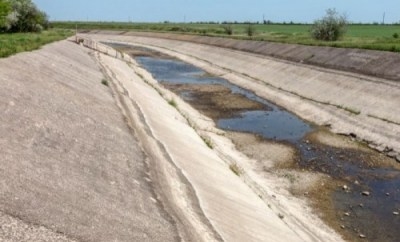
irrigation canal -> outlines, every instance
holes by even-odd
[[[112,46],[132,54],[140,65],[153,75],[163,86],[179,95],[182,99],[207,116],[213,119],[219,128],[227,131],[244,132],[253,134],[266,141],[284,144],[295,148],[296,154],[293,164],[289,169],[297,169],[328,174],[331,178],[332,186],[326,186],[327,191],[321,192],[314,197],[310,196],[317,209],[322,209],[322,215],[323,219],[346,238],[353,241],[365,236],[368,241],[397,241],[400,236],[400,171],[390,164],[382,165],[381,159],[388,159],[380,154],[365,147],[361,149],[343,148],[338,148],[314,141],[310,136],[322,128],[302,120],[293,114],[264,99],[259,97],[252,92],[232,84],[226,80],[219,77],[213,76],[194,66],[176,59],[155,55],[154,51],[128,46],[114,45]]]

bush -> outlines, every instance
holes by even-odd
[[[10,11],[5,18],[5,24],[3,24],[3,28],[8,32],[40,32],[44,29],[47,29],[49,25],[48,17],[45,12],[40,11],[32,1],[33,0],[8,0],[7,2],[10,7]]]
[[[233,29],[231,25],[229,24],[225,24],[227,25],[223,25],[223,28],[225,32],[225,34],[230,35],[234,34],[233,33]]]
[[[255,34],[255,30],[254,25],[250,24],[248,24],[246,28],[246,34],[250,37],[251,37]]]
[[[5,29],[7,21],[6,22],[7,17],[9,14],[11,10],[11,8],[10,3],[4,0],[0,0],[0,33],[2,29]]]
[[[348,23],[346,15],[339,15],[335,9],[328,9],[325,16],[321,19],[315,21],[310,31],[312,37],[317,40],[330,41],[335,41],[343,37],[346,31],[346,27]]]
[[[394,33],[393,36],[393,38],[397,39],[398,37],[399,39],[399,34],[398,33]]]

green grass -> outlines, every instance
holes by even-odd
[[[321,41],[316,41],[310,37],[309,32],[311,25],[307,24],[267,24],[269,25],[258,24],[254,25],[256,33],[253,37],[248,37],[246,33],[247,24],[232,24],[233,31],[233,35],[227,35],[222,24],[205,24],[189,23],[185,24],[179,23],[129,23],[107,22],[53,22],[52,25],[58,28],[73,29],[77,26],[80,31],[91,30],[109,30],[132,31],[165,32],[181,33],[199,35],[226,37],[240,39],[246,39],[286,43],[322,46],[369,49],[400,52],[400,38],[395,38],[392,36],[396,33],[400,35],[400,25],[356,24],[349,25],[345,37],[341,40],[333,42]]]
[[[41,33],[25,33],[3,34],[5,33],[0,34],[0,58],[7,57],[17,53],[26,51],[30,51],[38,49],[42,46],[49,43],[67,38],[73,34],[73,32],[69,30],[57,30],[51,29],[53,30],[44,31]]]

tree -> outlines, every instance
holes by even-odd
[[[7,17],[9,14],[11,10],[11,7],[8,1],[4,0],[0,0],[0,31],[5,30],[6,26],[6,21]]]
[[[346,31],[346,27],[348,23],[346,15],[342,14],[341,16],[335,9],[328,9],[325,16],[321,19],[315,21],[310,31],[311,35],[314,39],[326,41],[335,41],[343,37]]]
[[[6,18],[6,22],[5,25],[6,31],[11,32],[40,32],[44,28],[46,29],[48,26],[48,18],[45,12],[39,10],[34,3],[30,0],[3,0],[8,3],[11,8],[11,11]]]

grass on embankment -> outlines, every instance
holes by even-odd
[[[370,49],[396,52],[400,52],[400,24],[387,25],[373,24],[350,24],[347,28],[347,32],[342,40],[336,41],[319,41],[312,39],[309,32],[311,24],[254,24],[255,35],[249,38],[246,33],[247,24],[231,24],[233,31],[233,35],[227,35],[223,24],[175,23],[146,23],[90,22],[54,22],[52,23],[56,28],[75,29],[76,26],[80,30],[107,30],[130,31],[165,32],[224,37],[239,39],[247,39],[276,42],[295,44],[349,48]]]
[[[30,51],[38,49],[42,46],[49,43],[64,39],[72,35],[74,33],[70,30],[57,30],[51,29],[53,30],[44,31],[41,33],[19,33],[7,34],[9,33],[4,34],[4,33],[0,34],[0,58],[4,58],[17,53],[26,51]]]

